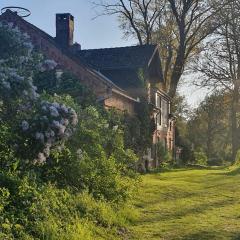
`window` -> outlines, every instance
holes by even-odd
[[[156,119],[157,125],[161,125],[162,123],[161,107],[161,96],[156,93],[156,106],[159,110],[156,115]]]
[[[164,98],[160,95],[157,93],[156,92],[155,99],[156,106],[158,109],[158,111],[156,115],[156,121],[158,126],[161,125],[164,127],[167,127],[168,125],[169,118],[170,104],[168,100]]]
[[[161,98],[157,93],[156,100],[156,106],[157,108],[161,108]]]
[[[157,112],[157,125],[161,125],[162,124],[161,113],[160,111],[158,114]]]
[[[168,125],[168,121],[169,109],[169,105],[167,100],[163,99],[162,98],[161,105],[162,121],[162,125],[165,127],[169,126]]]

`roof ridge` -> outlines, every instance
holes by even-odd
[[[10,10],[9,10],[1,14],[0,15],[1,16],[5,17],[3,16],[7,15],[6,16],[9,14],[16,19],[18,20],[16,21],[21,21],[38,31],[46,37],[48,38],[48,40],[54,41],[55,37],[52,36],[45,31],[40,28],[39,27],[24,19],[14,12]]]
[[[135,45],[129,46],[117,47],[101,48],[85,49],[81,49],[81,51],[89,51],[104,50],[108,50],[117,49],[115,50],[120,49],[135,48],[150,47],[150,46],[155,47],[153,46],[157,47],[157,44],[146,44],[144,45]]]

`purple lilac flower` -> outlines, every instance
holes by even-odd
[[[27,131],[29,128],[29,123],[28,122],[24,120],[23,122],[22,120],[21,126],[23,131]]]
[[[39,132],[38,131],[35,135],[35,137],[36,139],[42,141],[40,142],[44,142],[44,134]]]
[[[56,107],[52,106],[49,108],[51,116],[56,117],[60,116],[59,115],[59,113]]]

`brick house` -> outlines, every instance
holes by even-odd
[[[80,50],[75,54],[87,65],[97,70],[102,74],[110,79],[118,86],[125,90],[128,94],[134,98],[138,99],[147,94],[148,101],[153,106],[153,113],[152,113],[156,127],[153,136],[153,147],[156,143],[161,142],[164,148],[172,152],[173,154],[175,144],[174,121],[170,114],[171,108],[170,104],[171,100],[166,91],[166,85],[162,80],[161,72],[159,71],[160,61],[159,53],[157,45],[145,45],[141,46],[136,46],[115,48]],[[148,150],[144,158],[149,167],[157,167],[159,164],[159,159],[156,155],[156,150],[154,147]]]
[[[125,111],[132,115],[135,114],[135,108],[139,101],[140,97],[146,94],[149,102],[153,107],[153,111],[152,116],[154,119],[156,127],[153,136],[153,144],[161,141],[165,148],[174,152],[174,121],[170,117],[170,99],[166,92],[166,87],[159,70],[160,62],[158,47],[154,45],[137,46],[117,48],[82,50],[79,44],[73,43],[74,25],[74,17],[68,13],[56,15],[56,37],[51,36],[45,32],[21,18],[14,12],[8,10],[0,16],[0,21],[5,21],[10,22],[19,28],[22,32],[26,32],[30,37],[32,42],[37,50],[41,52],[48,58],[52,59],[58,63],[58,68],[72,72],[80,81],[94,92],[99,102],[101,101],[105,108],[115,108],[121,111]],[[156,152],[150,149],[144,158],[151,167],[155,167],[159,164],[156,159]]]

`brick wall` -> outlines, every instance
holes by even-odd
[[[135,108],[133,102],[129,99],[122,97],[113,92],[111,98],[106,99],[104,103],[107,109],[108,108],[112,108],[110,107],[115,106],[115,108],[121,111],[126,111],[131,115],[133,115],[135,112]]]

